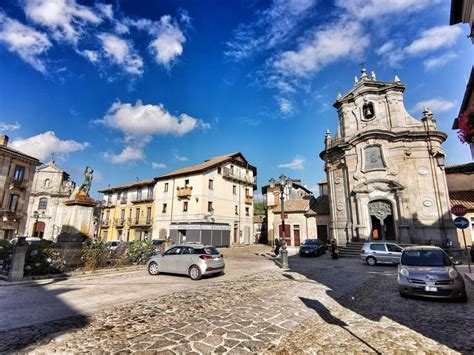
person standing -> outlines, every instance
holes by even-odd
[[[279,251],[281,246],[281,243],[279,239],[280,238],[276,238],[274,241],[275,248],[274,253],[275,251],[275,256],[278,256],[279,255]]]

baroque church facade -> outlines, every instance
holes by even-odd
[[[395,81],[385,82],[377,80],[374,72],[369,76],[363,68],[361,78],[356,77],[354,87],[343,96],[339,94],[334,105],[338,113],[338,127],[334,137],[327,131],[325,139],[325,150],[319,154],[325,163],[329,193],[330,215],[330,237],[336,239],[340,246],[352,241],[388,240],[405,244],[425,244],[431,241],[440,246],[449,238],[457,244],[455,230],[450,217],[449,197],[444,169],[444,152],[441,146],[448,136],[436,128],[436,121],[431,111],[425,107],[421,120],[414,119],[404,108],[403,95],[406,87],[395,74]]]

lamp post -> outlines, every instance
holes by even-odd
[[[284,203],[285,188],[287,187],[290,191],[293,183],[291,179],[282,174],[279,179],[280,198],[281,206],[282,233],[281,234],[281,252],[280,250],[281,258],[281,265],[283,269],[287,269],[289,267],[288,260],[288,255],[286,238],[285,227]],[[275,187],[275,179],[271,178],[269,181],[272,191]]]

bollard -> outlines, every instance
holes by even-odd
[[[15,245],[13,250],[10,270],[8,276],[8,281],[13,282],[18,281],[22,281],[24,273],[24,269],[26,256],[26,253],[28,249],[28,245]]]

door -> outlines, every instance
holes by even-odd
[[[285,224],[285,237],[287,245],[287,246],[291,246],[291,226],[287,224]],[[279,228],[279,234],[280,240],[282,237],[282,226],[280,223]]]
[[[300,230],[298,225],[295,225],[294,228],[294,234],[293,239],[294,237],[294,242],[295,246],[300,246]]]
[[[392,263],[399,263],[400,261],[401,256],[402,252],[402,248],[397,245],[393,244],[389,244],[385,245],[387,246],[389,257]]]
[[[386,247],[384,243],[371,243],[370,246],[370,254],[375,257],[378,262],[391,262],[389,258],[388,257],[388,253],[386,249]]]
[[[43,239],[44,235],[45,227],[45,223],[43,222],[36,222],[34,226],[34,231],[33,236],[36,237]]]
[[[234,244],[237,244],[238,242],[238,229],[236,225],[234,225],[234,229],[233,233],[234,237]]]
[[[162,258],[161,259],[160,268],[160,272],[178,272],[178,259],[181,254],[183,248],[181,247],[173,247],[164,253]]]
[[[392,210],[392,206],[390,202],[386,201],[376,200],[378,201],[371,201],[368,206],[369,214],[372,228],[371,233],[370,240],[381,241],[392,240],[396,239],[395,233],[395,229]]]
[[[188,274],[189,267],[193,264],[194,253],[194,249],[190,247],[184,247],[183,250],[182,254],[176,256],[176,269],[178,273],[183,274]]]
[[[326,243],[328,243],[328,238],[327,225],[317,225],[317,238],[323,242]]]

